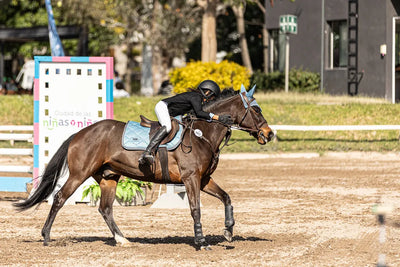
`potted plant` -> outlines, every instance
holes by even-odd
[[[145,201],[145,192],[146,188],[152,189],[151,188],[153,183],[139,181],[125,177],[119,181],[116,191],[116,196],[117,202],[121,204],[126,206],[131,205],[137,205],[139,201],[142,205],[146,204]]]
[[[145,198],[147,188],[151,190],[152,188],[152,182],[144,182],[124,177],[117,183],[116,194],[116,201],[121,205],[126,205],[124,206],[141,204],[146,205]],[[97,202],[101,196],[101,192],[100,187],[96,182],[93,184],[85,187],[82,196],[82,200],[89,195],[90,198],[90,206],[96,206]]]
[[[89,194],[90,200],[90,206],[96,206],[97,202],[100,198],[101,196],[101,192],[100,187],[96,181],[95,183],[84,187],[84,190],[82,194],[82,200],[88,196]]]

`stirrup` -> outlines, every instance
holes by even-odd
[[[138,161],[140,162],[138,163],[142,165],[146,164],[150,165],[154,163],[154,158],[152,154],[150,152],[146,151],[144,152],[143,152],[141,156]]]

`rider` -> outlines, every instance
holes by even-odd
[[[158,120],[162,127],[158,129],[158,130],[151,138],[148,146],[139,159],[139,164],[151,164],[154,162],[154,158],[151,152],[156,151],[162,140],[167,136],[171,129],[171,121],[170,116],[174,116],[183,115],[187,113],[191,110],[194,110],[194,112],[197,117],[205,119],[209,121],[216,120],[226,124],[232,124],[233,122],[231,116],[226,114],[222,115],[218,115],[203,111],[202,106],[210,100],[219,96],[220,94],[220,88],[217,83],[211,80],[203,80],[198,86],[196,90],[182,93],[168,98],[163,99],[156,104],[155,110]]]

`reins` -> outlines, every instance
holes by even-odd
[[[228,143],[231,137],[232,133],[232,126],[223,123],[218,121],[214,121],[214,120],[210,122],[204,119],[196,117],[192,115],[187,115],[187,122],[179,122],[184,128],[184,135],[188,129],[189,131],[189,145],[185,145],[182,138],[182,151],[185,153],[191,153],[192,149],[192,134],[196,135],[200,139],[206,142],[210,148],[210,150],[212,153],[211,165],[208,170],[208,172],[212,171],[216,166],[218,162],[220,153],[223,148],[230,145]],[[211,123],[218,123],[226,127],[227,131],[224,137],[225,140],[222,146],[218,146],[217,150],[215,152],[213,145],[210,140],[205,137],[201,134],[196,134],[196,129],[194,129],[193,125],[195,121],[205,121]],[[259,136],[263,134],[253,117],[251,113],[251,104],[255,99],[253,97],[250,101],[244,92],[241,96],[247,105],[247,108],[245,104],[245,111],[237,126],[233,126],[234,128],[248,132],[251,134],[256,132]],[[254,126],[253,128],[241,126],[246,117],[249,113],[252,120]],[[189,148],[187,152],[184,151],[183,147]]]
[[[216,152],[213,151],[213,145],[210,140],[205,137],[202,135],[196,135],[196,129],[194,129],[193,125],[195,121],[204,121],[208,122],[207,120],[189,115],[189,123],[179,122],[184,128],[184,133],[188,130],[190,131],[189,138],[189,145],[184,144],[183,139],[181,144],[185,147],[189,148],[188,152],[182,151],[185,153],[190,153],[192,150],[192,133],[202,140],[206,142],[209,146],[214,155],[217,154],[217,158],[218,157],[221,151],[225,146],[229,146],[228,143],[230,139],[232,133],[231,126],[218,121],[211,121],[211,123],[218,123],[226,127],[227,128],[227,132],[224,137],[225,139],[224,143],[222,147],[218,148]]]
[[[225,146],[229,146],[228,143],[230,139],[232,133],[231,126],[218,121],[214,121],[208,122],[207,120],[190,116],[189,119],[189,123],[184,123],[179,122],[183,125],[184,129],[184,135],[186,132],[186,130],[189,130],[189,145],[185,145],[182,138],[182,151],[185,153],[191,153],[192,149],[192,136],[193,134],[197,136],[199,138],[207,143],[211,152],[212,155],[209,168],[207,169],[207,173],[212,173],[215,169],[218,163],[219,157],[221,151]],[[226,127],[227,131],[224,137],[225,141],[222,147],[218,147],[216,151],[214,151],[214,148],[210,140],[202,135],[195,134],[197,129],[194,129],[193,125],[195,121],[205,121],[209,123],[218,123]],[[183,151],[183,147],[188,147],[190,151],[186,152],[184,150]]]

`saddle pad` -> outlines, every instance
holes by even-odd
[[[145,150],[149,143],[149,136],[150,128],[141,126],[139,122],[128,121],[125,127],[124,132],[122,138],[122,145],[124,149],[131,150]],[[183,126],[179,124],[179,129],[177,133],[173,139],[169,142],[163,145],[160,145],[160,147],[166,147],[167,150],[172,150],[176,149],[179,144],[180,144],[183,130]]]

